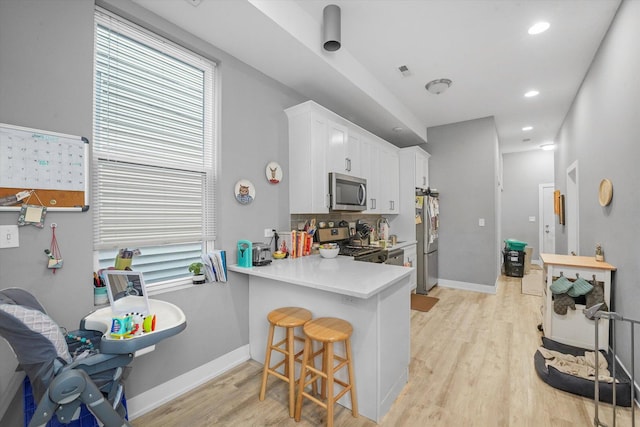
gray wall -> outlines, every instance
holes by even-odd
[[[539,230],[541,218],[539,216],[539,184],[554,183],[554,153],[550,151],[536,150],[531,151],[503,154],[503,161],[502,224],[502,233],[503,239],[512,238],[527,242],[529,247],[533,248],[532,260],[539,260]],[[529,222],[530,216],[536,217],[536,222]]]
[[[221,113],[220,128],[218,230],[217,248],[226,249],[231,262],[236,258],[235,243],[238,239],[262,240],[264,228],[288,229],[288,130],[285,109],[306,99],[230,56],[137,7],[129,1],[111,0],[106,4],[178,41],[220,63]],[[17,0],[0,0],[0,122],[77,135],[92,136],[93,52],[93,2],[70,0],[27,1]],[[20,248],[0,250],[0,287],[20,286],[34,293],[57,322],[69,328],[76,328],[82,316],[92,310],[92,210],[86,213],[49,212],[43,231],[30,226],[20,228]],[[184,332],[159,344],[154,352],[133,363],[134,368],[127,382],[127,395],[131,397],[193,369],[248,343],[248,287],[246,277],[231,273],[229,283],[195,287],[157,296],[181,307],[189,323]],[[65,266],[54,275],[47,268],[43,250],[50,245],[52,221],[58,224],[57,235]],[[6,342],[0,340],[0,395],[4,394],[17,364]],[[233,197],[234,182],[243,178],[251,180],[256,187],[256,200],[248,206],[238,204]],[[273,185],[266,181],[265,168],[269,161],[278,161],[284,170],[283,184]],[[17,224],[17,212],[1,212],[0,224]],[[7,411],[7,419],[22,411],[20,405]]]
[[[577,160],[579,171],[579,255],[593,256],[596,243],[602,243],[606,261],[617,267],[613,288],[613,309],[626,317],[640,319],[640,251],[638,247],[640,240],[640,169],[638,165],[640,150],[638,139],[640,128],[640,52],[636,44],[640,38],[640,1],[623,1],[610,29],[599,50],[562,127],[558,137],[559,149],[555,157],[556,186],[566,194],[566,168]],[[630,336],[628,327],[620,327],[616,333],[619,356],[626,367],[630,369]],[[604,177],[612,180],[614,191],[613,200],[609,206],[601,207],[598,202],[599,183]],[[556,238],[556,253],[566,253],[567,245],[566,230],[557,225]],[[636,364],[640,363],[640,359],[636,353]],[[567,222],[574,220],[567,215]]]
[[[498,252],[496,241],[498,223],[497,219],[496,198],[497,169],[496,158],[497,135],[493,116],[454,124],[428,128],[428,138],[427,151],[431,154],[429,166],[429,177],[430,187],[440,190],[439,278],[455,281],[494,286],[497,278]],[[479,218],[485,218],[485,227],[479,227]]]

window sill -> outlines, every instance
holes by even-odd
[[[155,285],[149,286],[147,287],[148,295],[151,297],[162,294],[194,287],[197,286],[192,283],[190,276],[189,278],[176,280]]]

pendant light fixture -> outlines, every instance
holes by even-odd
[[[327,5],[323,10],[323,47],[326,51],[333,52],[339,50],[341,46],[341,12],[339,6],[335,5]]]

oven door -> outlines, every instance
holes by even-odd
[[[354,260],[359,261],[378,263],[382,264],[386,262],[387,258],[387,254],[385,250],[382,250],[371,253],[364,255],[354,257]]]

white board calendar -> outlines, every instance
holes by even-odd
[[[88,210],[88,138],[81,137],[4,124],[0,124],[0,197],[14,194],[22,190],[34,190],[45,206],[52,208]]]

